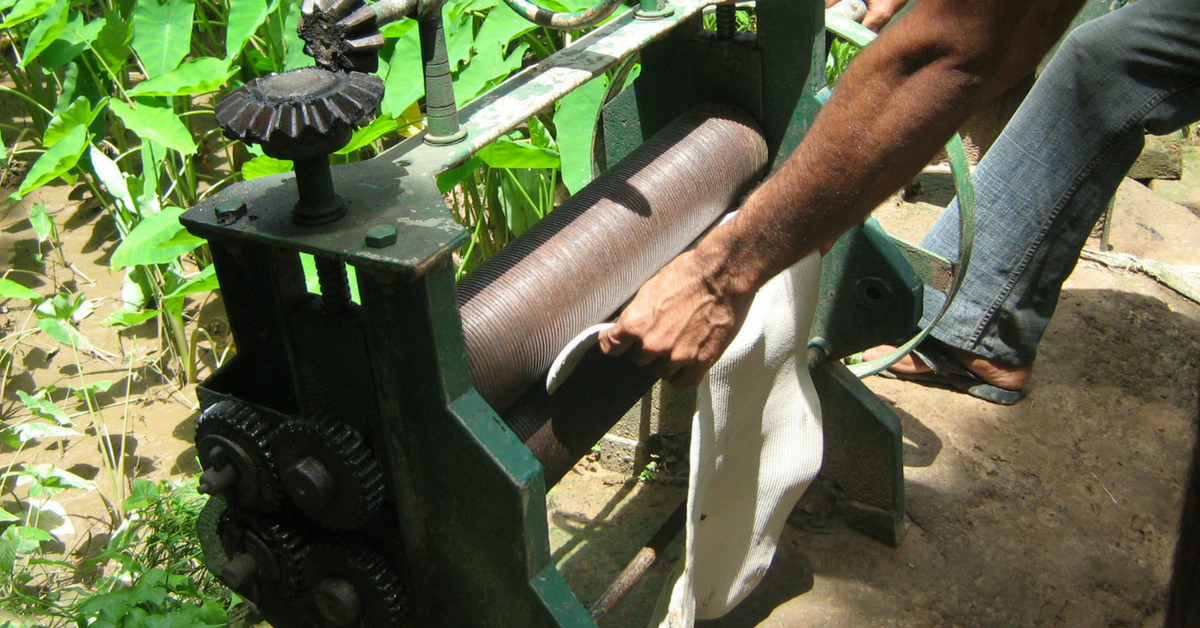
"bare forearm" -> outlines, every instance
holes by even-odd
[[[974,2],[923,0],[865,51],[844,75],[834,95],[804,141],[782,168],[748,198],[737,218],[708,237],[696,252],[701,263],[707,263],[717,291],[751,295],[766,280],[862,220],[874,207],[917,174],[974,109],[1007,88],[1016,79],[1031,70],[1074,13],[1079,1],[989,0]]]

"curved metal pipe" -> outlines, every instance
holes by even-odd
[[[544,375],[558,351],[580,331],[611,316],[653,274],[691,243],[756,182],[767,161],[767,147],[759,129],[749,114],[727,105],[703,105],[677,119],[459,283],[458,295],[472,379],[476,388],[495,410],[502,412]]]
[[[621,0],[600,0],[597,5],[577,12],[562,12],[552,11],[538,5],[530,0],[504,0],[509,7],[524,18],[540,26],[561,30],[578,30],[592,27],[605,19],[615,11],[621,4]]]

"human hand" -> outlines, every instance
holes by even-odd
[[[628,352],[635,363],[642,366],[651,365],[658,376],[684,389],[695,388],[732,341],[746,316],[753,295],[733,295],[716,288],[695,251],[689,251],[679,256],[661,270],[644,285],[622,313],[615,326],[601,333],[598,340],[601,350],[608,355],[619,355]]]
[[[863,0],[867,6],[867,12],[861,21],[863,26],[873,31],[878,32],[890,21],[895,14],[907,4],[908,0]],[[831,8],[841,0],[825,0],[826,8]]]

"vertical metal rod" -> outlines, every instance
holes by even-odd
[[[348,277],[344,263],[338,259],[326,257],[316,257],[315,260],[318,279],[326,312],[334,316],[341,316],[349,311],[351,302],[351,295]]]
[[[683,528],[686,518],[686,500],[679,505],[647,543],[634,557],[619,576],[588,611],[592,619],[599,624],[616,607],[656,561],[658,557],[671,543]]]
[[[724,40],[729,40],[733,39],[736,33],[736,6],[732,4],[724,4],[715,6],[716,28],[716,32],[719,39]]]
[[[335,190],[328,157],[324,155],[313,159],[294,161],[295,180],[299,199],[293,210],[293,219],[297,224],[311,225],[324,224],[342,217],[346,211],[344,203]]]
[[[438,8],[419,18],[419,30],[421,51],[424,70],[428,132],[425,138],[426,143],[436,145],[452,144],[465,138],[466,133],[459,123],[441,12]]]

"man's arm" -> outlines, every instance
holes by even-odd
[[[696,386],[738,331],[756,291],[769,279],[861,221],[890,194],[913,178],[971,113],[1034,68],[1077,11],[1083,0],[922,0],[855,59],[804,140],[781,168],[748,197],[737,217],[710,233],[695,249],[676,258],[646,283],[612,328],[599,337],[603,352],[614,355],[630,351],[634,362],[653,365],[660,376],[684,387]]]

